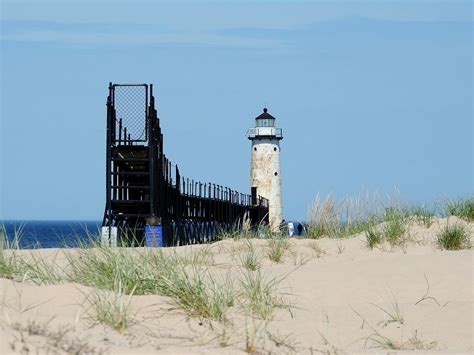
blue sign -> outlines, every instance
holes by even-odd
[[[146,225],[145,228],[145,246],[148,247],[163,247],[163,239],[162,226],[160,225],[153,225],[155,226]]]

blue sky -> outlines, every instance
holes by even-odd
[[[62,1],[5,1],[1,3],[1,129],[0,219],[79,219],[100,220],[104,209],[105,183],[105,102],[108,81],[153,83],[164,136],[165,152],[187,177],[220,183],[244,192],[249,190],[250,143],[244,135],[266,103],[283,131],[282,152],[282,171],[284,214],[287,219],[305,219],[307,207],[316,194],[354,195],[365,189],[391,194],[396,187],[409,202],[432,202],[439,198],[464,196],[473,192],[472,2],[468,1],[327,1],[257,2]]]

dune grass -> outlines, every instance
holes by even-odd
[[[403,236],[406,231],[406,227],[407,221],[406,217],[402,211],[394,208],[390,208],[385,212],[384,219],[385,222],[382,229],[383,237],[386,240],[392,245],[398,245],[403,243]]]
[[[39,284],[55,284],[63,282],[74,282],[100,290],[106,290],[121,294],[132,295],[157,294],[169,297],[189,314],[201,317],[224,321],[227,309],[234,304],[234,288],[230,278],[216,279],[205,265],[192,264],[173,253],[167,255],[160,250],[152,250],[139,252],[135,249],[103,247],[98,244],[93,248],[82,248],[63,251],[66,263],[62,268],[58,267],[53,260],[43,260],[32,253],[20,256],[16,251],[0,252],[0,276],[21,281],[29,281]],[[109,307],[112,303],[103,297],[103,293],[98,293],[88,297],[92,304],[96,305],[97,311],[101,309],[107,314],[115,310]],[[121,285],[117,292],[117,284]]]
[[[403,242],[403,236],[409,223],[413,221],[427,228],[431,227],[437,217],[443,217],[456,216],[470,222],[474,222],[474,196],[455,200],[449,200],[437,201],[436,208],[423,205],[410,205],[402,201],[397,191],[393,197],[389,196],[383,198],[377,193],[366,193],[352,197],[346,197],[338,200],[329,195],[323,199],[318,193],[308,208],[307,217],[308,224],[306,232],[307,238],[318,239],[322,237],[337,238],[344,238],[363,233],[372,241],[377,241],[377,237],[374,233],[374,225],[384,223],[384,227],[381,231],[383,239],[393,245],[398,245]]]
[[[367,244],[370,249],[372,249],[378,245],[383,241],[383,237],[381,233],[373,226],[368,230],[366,232],[366,236]]]
[[[330,195],[324,198],[317,195],[308,209],[308,237],[315,239],[325,236],[332,238],[344,238],[370,231],[375,224],[383,222],[387,217],[387,211],[400,211],[403,209],[402,204],[398,198],[389,198],[385,201],[376,193],[372,193],[366,192],[365,194],[354,196],[356,197],[346,197],[338,201]],[[391,231],[386,232],[391,233]]]
[[[404,318],[398,302],[395,297],[393,297],[393,301],[390,306],[390,308],[384,308],[374,303],[370,303],[370,304],[383,312],[386,318],[384,321],[379,322],[379,326],[380,325],[386,326],[391,323],[395,323],[404,324]]]
[[[0,251],[0,277],[3,277],[20,281],[30,281],[38,285],[43,284],[55,284],[61,282],[60,270],[55,266],[54,261],[48,261],[38,256],[33,251],[25,255],[20,255],[17,250],[11,250],[7,252],[3,251]]]
[[[131,297],[133,296],[134,290],[126,297],[120,281],[113,292],[106,291],[98,289],[92,289],[89,293],[85,293],[85,302],[90,319],[95,323],[105,324],[120,332],[124,331],[133,321],[133,317],[130,311],[130,307]]]
[[[459,223],[453,224],[447,224],[437,235],[437,242],[439,247],[443,249],[450,250],[454,250],[467,249],[471,247],[468,230],[465,226]]]
[[[3,250],[1,250],[0,253],[0,277],[11,279],[12,279],[17,275],[21,274],[20,269],[18,264],[14,258],[10,256],[6,256]]]
[[[244,307],[249,311],[251,315],[264,320],[270,320],[276,308],[288,308],[290,307],[289,303],[282,296],[278,294],[278,287],[280,283],[284,278],[280,278],[270,277],[259,270],[252,272],[246,271],[240,281],[240,285],[242,290],[243,300],[242,302]]]
[[[13,236],[7,236],[7,230],[4,223],[0,222],[0,249],[20,249],[20,242],[22,238],[24,232],[25,224],[21,222],[19,225],[15,225],[13,231]]]
[[[250,240],[246,240],[246,244],[247,250],[244,254],[240,256],[240,260],[243,267],[248,270],[251,271],[255,271],[261,267],[261,259],[255,248],[254,243]]]
[[[328,233],[324,227],[325,226],[323,226],[319,224],[311,224],[307,226],[306,231],[306,237],[310,239],[318,239],[324,236],[328,236]]]
[[[370,342],[371,348],[378,349],[384,349],[404,351],[423,350],[436,350],[438,345],[436,341],[428,342],[422,339],[417,330],[415,330],[411,336],[405,341],[399,341],[388,337],[384,335],[377,331],[370,335],[366,339],[365,347]]]
[[[404,248],[409,240],[408,227],[413,222],[430,229],[437,217],[456,216],[467,221],[474,221],[474,197],[438,202],[438,209],[421,205],[408,205],[401,201],[399,197],[382,199],[379,195],[366,193],[365,196],[347,197],[338,201],[330,195],[322,199],[318,194],[308,209],[308,217],[307,238],[318,239],[322,237],[337,238],[344,238],[361,234],[365,235],[367,246],[371,249],[386,242],[392,246]],[[471,247],[466,241],[469,237],[469,233],[460,225],[455,227],[450,227],[441,232],[438,238],[438,245],[444,249],[455,249]]]
[[[279,235],[275,235],[267,239],[267,245],[266,254],[270,260],[276,263],[281,263],[286,252],[289,248],[290,245],[288,240],[285,236]]]
[[[378,245],[386,241],[393,246],[402,245],[405,241],[404,235],[407,229],[408,219],[404,211],[397,209],[391,208],[386,210],[383,216],[379,219],[372,218],[365,231],[365,235],[368,247],[372,249]],[[380,222],[380,225],[376,224]]]
[[[228,279],[221,284],[212,276],[206,267],[188,263],[173,253],[166,255],[160,250],[152,250],[139,253],[132,249],[123,249],[100,247],[93,250],[79,250],[78,255],[69,255],[69,264],[72,266],[67,280],[102,289],[113,290],[118,279],[122,286],[124,293],[128,294],[132,292],[137,295],[146,294],[157,294],[170,297],[188,313],[197,316],[219,320],[225,320],[225,315],[227,308],[233,305],[234,300],[231,292],[233,288]]]
[[[449,200],[445,201],[444,208],[443,208],[445,216],[456,216],[460,218],[464,219],[468,221],[474,221],[474,196],[471,197],[463,198],[456,200]]]
[[[411,216],[414,220],[415,222],[428,228],[432,225],[436,216],[436,213],[434,209],[421,205],[422,206],[414,206],[410,208],[407,209],[407,215]]]
[[[66,260],[63,266],[58,266],[55,259],[41,259],[34,253],[19,252],[14,249],[6,251],[4,240],[0,252],[0,276],[21,281],[29,281],[39,284],[55,284],[63,282],[75,282],[100,290],[113,292],[120,299],[125,295],[157,294],[169,297],[189,315],[223,321],[227,319],[227,311],[238,302],[258,318],[269,319],[274,309],[285,305],[281,298],[275,295],[279,279],[270,278],[261,271],[262,255],[275,263],[281,263],[290,251],[290,243],[287,237],[260,231],[260,235],[254,233],[247,228],[244,234],[231,234],[226,237],[242,240],[246,253],[239,253],[242,276],[237,289],[228,275],[219,277],[208,268],[215,265],[213,253],[210,246],[195,248],[191,253],[182,255],[169,250],[152,249],[146,250],[138,249],[103,247],[96,241],[88,241],[74,249],[66,249],[62,251]],[[384,242],[396,245],[403,244],[408,223],[415,217],[419,223],[428,227],[432,224],[434,216],[433,211],[423,207],[409,210],[392,201],[381,207],[374,202],[347,199],[339,204],[333,199],[326,199],[315,204],[313,217],[307,231],[309,237],[318,238],[324,235],[333,238],[340,238],[355,234],[365,233],[367,244],[371,249]],[[439,245],[442,249],[456,250],[470,247],[468,230],[460,223],[445,226],[436,237]],[[466,199],[445,205],[450,214],[470,218],[473,199]],[[109,302],[97,293],[88,299],[107,313]],[[257,236],[265,238],[266,242],[263,253],[259,255],[251,239]],[[318,257],[325,253],[316,244],[312,246]],[[302,264],[294,254],[294,264]],[[11,244],[7,248],[16,246]]]

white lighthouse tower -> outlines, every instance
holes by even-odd
[[[262,114],[255,118],[256,123],[255,128],[248,129],[247,135],[251,142],[251,187],[256,187],[257,194],[269,200],[269,221],[270,225],[273,230],[278,229],[282,221],[281,185],[280,162],[280,142],[283,138],[281,129],[275,127],[275,118],[267,112],[267,108],[264,108]]]

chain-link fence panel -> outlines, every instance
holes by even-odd
[[[148,101],[148,89],[147,85],[114,85],[114,104],[116,121],[116,137],[122,137],[122,139],[134,142],[143,142],[147,141],[147,114],[146,116]]]

